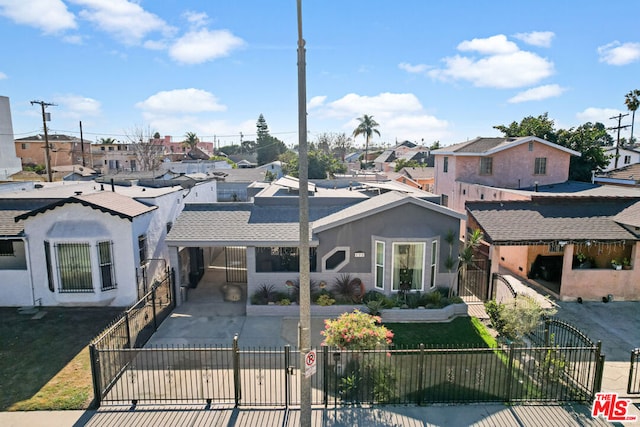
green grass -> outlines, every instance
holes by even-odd
[[[15,410],[38,410],[87,409],[93,398],[90,363],[87,346],[92,338],[108,325],[123,309],[98,307],[88,308],[62,308],[44,307],[40,309],[47,313],[42,319],[32,319],[33,315],[19,314],[17,308],[0,308],[0,411]]]
[[[384,325],[394,333],[393,342],[397,348],[406,347],[416,347],[423,343],[426,346],[432,346],[436,345],[451,346],[468,345],[474,347],[490,347],[495,346],[495,339],[489,334],[487,330],[477,318],[469,317],[458,317],[450,322],[444,323],[384,323]]]

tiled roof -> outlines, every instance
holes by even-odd
[[[589,199],[563,199],[554,198],[540,201],[490,202],[467,202],[467,211],[478,223],[485,234],[485,238],[495,244],[537,242],[563,240],[572,241],[601,240],[605,241],[620,240],[639,240],[639,238],[616,222],[613,217],[639,200],[629,199],[595,198]]]
[[[497,152],[526,143],[533,141],[549,146],[568,153],[572,155],[580,156],[580,153],[560,145],[532,136],[525,137],[493,137],[487,138],[483,137],[479,137],[472,140],[431,151],[432,154],[443,155],[490,155]]]
[[[634,227],[640,227],[640,202],[638,202],[626,208],[619,213],[613,218],[616,222]]]
[[[49,204],[38,209],[32,210],[17,217],[19,219],[24,219],[70,203],[77,203],[114,215],[130,220],[137,216],[158,208],[155,206],[149,206],[138,201],[130,197],[122,195],[118,193],[106,191],[84,195],[79,195],[71,197]]]
[[[617,179],[621,179],[635,181],[636,183],[640,183],[640,163],[637,163],[610,171],[602,174],[601,176],[605,176],[609,178]]]
[[[413,179],[427,179],[434,178],[435,174],[435,167],[404,167],[400,172],[404,172],[407,176]]]
[[[51,200],[33,199],[29,200],[25,199],[0,199],[0,236],[15,236],[20,235],[23,231],[24,227],[22,222],[16,222],[15,218],[32,210],[40,208],[51,203]]]

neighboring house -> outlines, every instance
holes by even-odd
[[[387,149],[373,160],[375,170],[385,172],[394,171],[397,160],[414,161],[427,166],[433,167],[433,156],[430,155],[428,148],[421,146],[419,146],[409,141],[406,141],[391,148]]]
[[[53,181],[89,181],[95,179],[97,175],[96,171],[88,167],[80,165],[73,165],[69,166],[57,166],[53,168]]]
[[[478,186],[508,189],[520,189],[565,182],[569,175],[569,165],[571,156],[580,156],[580,153],[536,137],[531,136],[515,138],[480,138],[432,151],[435,158],[435,184],[434,193],[442,195],[442,204],[460,212],[464,212],[466,201],[483,200],[500,200],[498,192],[490,189],[485,191]]]
[[[122,172],[133,172],[141,170],[141,169],[134,144],[126,143],[114,143],[112,144],[91,144],[91,151],[93,168],[103,174]],[[163,149],[159,145],[158,150]]]
[[[535,282],[548,292],[563,300],[599,300],[612,298],[618,300],[640,300],[640,192],[636,192],[636,197],[614,197],[610,194],[598,197],[584,197],[568,196],[552,197],[546,196],[534,197],[529,201],[467,202],[468,229],[480,229],[484,234],[484,239],[490,246],[491,272],[498,272],[503,267],[516,275]],[[627,259],[631,269],[613,270],[612,259],[620,263]]]
[[[266,169],[260,168],[240,168],[236,169],[226,169],[214,175],[218,178],[218,201],[223,202],[249,201],[250,197],[248,190],[249,186],[255,182],[261,182],[265,181]]]
[[[640,187],[640,163],[635,163],[630,165],[607,171],[594,176],[593,180],[595,183],[621,186],[636,187]]]
[[[639,164],[640,162],[640,152],[638,149],[627,147],[619,147],[618,149],[614,146],[612,147],[608,147],[604,150],[605,154],[610,157],[608,166],[604,168],[604,172],[611,171],[615,169],[619,169],[630,165]],[[618,152],[618,160],[616,166],[616,149]]]
[[[0,306],[59,305],[87,306],[92,305],[128,306],[139,298],[158,275],[163,274],[168,258],[165,236],[186,204],[191,202],[212,203],[216,201],[216,180],[210,180],[185,188],[179,184],[169,187],[156,188],[133,185],[119,186],[90,182],[39,184],[30,189],[25,187],[18,190],[0,192],[0,231],[0,251],[11,258],[0,257],[0,275],[11,280],[0,280]]]
[[[419,188],[432,193],[435,182],[435,167],[405,167],[400,170],[399,173],[404,176],[408,178],[412,181],[418,184]],[[396,178],[396,180],[401,181],[400,179]]]
[[[451,230],[457,231],[464,216],[440,205],[398,191],[374,192],[344,188],[331,189],[310,185],[309,203],[311,279],[331,284],[341,273],[362,279],[367,290],[377,290],[389,295],[399,291],[403,283],[414,291],[428,292],[438,287],[448,287],[454,284],[455,273],[445,269],[445,262],[450,253],[458,253],[458,242],[450,248],[443,238]],[[227,280],[247,284],[247,295],[251,295],[263,284],[284,288],[286,280],[295,281],[298,277],[299,217],[298,196],[299,190],[293,184],[286,188],[273,183],[255,196],[253,203],[189,205],[181,214],[167,238],[172,263],[182,284],[189,283],[192,272],[190,258],[194,247],[204,250],[204,259],[212,259],[214,255],[224,251],[227,259]],[[243,277],[229,275],[239,269],[245,272]]]
[[[78,165],[87,164],[91,164],[91,144],[88,142],[84,142],[79,138],[62,134],[48,134],[49,149],[50,167]],[[43,134],[21,138],[15,140],[15,153],[21,160],[23,166],[28,165],[46,165],[45,154],[45,138]]]

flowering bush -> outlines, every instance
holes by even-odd
[[[373,349],[382,344],[392,344],[393,333],[384,326],[380,324],[381,320],[379,316],[373,316],[362,312],[357,309],[349,313],[344,313],[334,320],[329,319],[325,320],[325,330],[320,333],[325,337],[324,345],[337,347],[343,349],[353,349],[358,350]]]

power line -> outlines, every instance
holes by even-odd
[[[616,119],[617,117],[618,121],[618,126],[616,127],[607,128],[607,130],[617,130],[617,134],[616,149],[615,158],[614,169],[617,169],[618,167],[619,150],[620,144],[620,130],[631,126],[629,125],[622,126],[621,123],[621,119],[629,115],[628,113],[623,115],[621,112],[620,114],[616,116],[610,117],[610,120]]]

